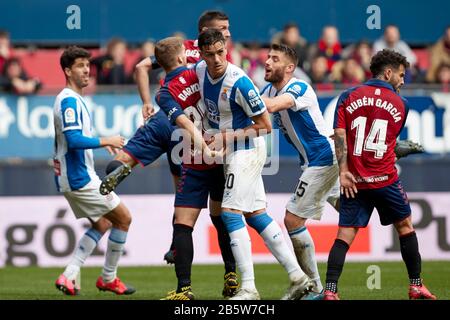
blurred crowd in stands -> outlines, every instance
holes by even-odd
[[[386,26],[382,37],[372,43],[365,40],[345,45],[340,42],[338,28],[330,25],[324,27],[320,39],[315,42],[309,41],[303,37],[297,24],[289,23],[271,39],[271,43],[283,43],[293,48],[300,57],[295,76],[312,84],[319,90],[333,90],[338,86],[352,86],[363,82],[371,77],[369,67],[371,58],[376,52],[385,48],[396,50],[406,56],[411,65],[406,78],[406,83],[435,84],[442,92],[450,92],[450,26],[448,26],[436,43],[424,47],[411,49],[409,45],[402,40],[399,28],[394,25]],[[64,78],[59,66],[59,59],[62,49],[46,49],[12,48],[9,32],[0,30],[0,91],[22,95],[37,93],[42,89],[57,89],[64,85]],[[99,85],[127,85],[135,83],[134,66],[142,59],[154,54],[154,41],[146,41],[137,49],[129,48],[124,39],[112,38],[105,48],[90,49],[93,56],[91,61],[92,91]],[[264,64],[267,57],[269,44],[253,42],[243,44],[230,42],[229,47],[234,64],[241,66],[260,89],[265,85],[264,76]],[[162,70],[152,70],[150,76],[151,84],[158,84],[164,75]],[[184,36],[181,32],[176,36]]]

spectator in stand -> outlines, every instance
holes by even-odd
[[[20,95],[32,94],[37,92],[41,88],[41,84],[39,80],[35,78],[30,79],[26,73],[23,69],[20,62],[18,58],[10,58],[3,64],[2,80],[0,80],[2,89],[6,92],[12,93]]]
[[[135,67],[140,61],[141,61],[148,57],[154,56],[154,52],[155,46],[154,42],[150,40],[147,40],[142,44],[140,48],[141,54],[134,64]],[[165,74],[162,68],[156,69],[149,70],[149,81],[150,85],[159,85],[161,80],[163,79]],[[132,81],[135,82],[135,72],[133,72],[132,77],[133,77]]]
[[[437,76],[437,71],[439,67],[443,64],[450,65],[450,26],[447,26],[444,35],[440,38],[438,42],[436,42],[430,50],[430,66],[426,75],[426,80],[429,82],[436,82]]]
[[[370,65],[371,59],[373,55],[372,50],[370,43],[366,40],[362,40],[355,44],[351,44],[345,47],[345,48],[342,52],[342,58],[345,59],[352,58],[361,66],[364,71],[365,79],[371,78],[372,74],[370,70]]]
[[[301,35],[299,27],[296,23],[292,22],[285,25],[282,32],[276,34],[272,39],[272,43],[279,44],[284,44],[288,46],[293,49],[296,53],[298,58],[298,66],[304,70],[309,70],[310,67],[308,63],[308,45],[307,40],[303,37]]]
[[[395,51],[405,56],[407,60],[410,64],[412,66],[416,65],[417,61],[416,56],[407,43],[402,40],[401,41],[399,29],[396,25],[389,25],[385,27],[384,36],[376,41],[373,46],[373,53],[375,54],[379,51],[386,49],[390,49]]]
[[[12,56],[12,51],[10,45],[10,37],[9,32],[8,32],[4,30],[0,30],[0,71],[4,69],[4,65],[8,59]]]
[[[441,91],[444,92],[450,92],[450,64],[446,64],[442,63],[438,68],[436,72],[436,82],[443,85],[442,86]]]
[[[248,48],[241,51],[241,62],[242,68],[245,72],[251,79],[258,88],[264,88],[267,83],[264,79],[265,71],[265,66],[263,60],[261,60],[261,45],[257,42],[251,42],[248,46]]]
[[[100,85],[117,85],[130,83],[130,78],[127,74],[125,68],[124,63],[127,47],[125,41],[119,38],[112,38],[107,45],[107,53],[104,55],[95,58],[91,60],[91,65],[95,67],[97,84]]]
[[[343,60],[339,61],[334,64],[332,69],[331,78],[334,82],[349,85],[356,85],[362,83],[365,79],[364,71],[355,59],[351,58],[348,58]]]
[[[309,74],[309,76],[311,79],[312,83],[316,84],[320,84],[331,83],[331,82],[328,70],[327,59],[326,57],[320,55],[313,58],[311,65],[311,70]]]
[[[331,72],[332,68],[335,63],[341,59],[342,48],[341,44],[339,40],[339,34],[337,29],[335,26],[327,25],[322,30],[322,35],[315,47],[312,51],[313,56],[317,56],[319,55],[324,56],[327,60],[327,71]]]

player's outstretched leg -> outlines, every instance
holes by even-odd
[[[131,166],[116,160],[112,160],[108,165],[106,170],[107,174],[102,180],[100,187],[100,192],[102,195],[106,195],[113,191],[131,172]]]
[[[394,151],[396,155],[397,159],[399,159],[403,157],[405,157],[411,154],[423,153],[425,151],[423,147],[418,143],[408,140],[398,140],[396,144]]]
[[[301,269],[295,257],[289,248],[282,234],[282,231],[279,225],[265,212],[261,212],[246,218],[248,224],[258,232],[264,240],[267,247],[287,272],[291,283],[286,293],[282,298],[282,300],[296,300],[301,298],[312,288],[313,284],[308,276]]]

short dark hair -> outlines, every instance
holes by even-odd
[[[378,51],[372,58],[370,66],[370,70],[372,73],[373,77],[379,76],[387,67],[391,67],[397,70],[402,64],[405,68],[405,69],[409,68],[409,63],[406,58],[406,57],[399,53],[395,51],[388,49],[383,49],[382,51]]]
[[[171,68],[176,65],[177,61],[177,55],[181,53],[183,46],[183,39],[178,37],[168,37],[157,42],[155,46],[155,57],[158,63],[166,70]]]
[[[298,57],[294,49],[284,44],[272,44],[270,47],[270,49],[284,53],[293,64],[296,65],[298,64]]]
[[[60,64],[63,71],[67,68],[71,68],[77,58],[85,58],[90,59],[91,55],[90,52],[80,47],[75,46],[71,46],[67,48],[66,48],[60,58]]]
[[[221,32],[215,29],[207,29],[207,30],[201,33],[198,38],[198,46],[200,50],[205,46],[209,46],[213,45],[218,42],[221,42],[225,44],[226,41],[225,38]]]
[[[200,17],[198,21],[198,32],[200,33],[204,27],[208,27],[212,20],[224,20],[228,21],[230,19],[229,18],[224,12],[220,11],[205,11]]]

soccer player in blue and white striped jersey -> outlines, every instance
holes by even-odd
[[[221,131],[213,137],[215,141],[224,142],[229,150],[224,166],[226,180],[222,204],[222,218],[229,233],[234,257],[241,274],[242,286],[232,300],[250,300],[259,299],[259,294],[255,286],[250,237],[243,220],[244,214],[248,224],[259,233],[272,253],[287,271],[291,284],[288,290],[288,298],[301,297],[310,285],[309,278],[304,274],[282,235],[280,227],[266,212],[266,200],[262,172],[266,158],[266,147],[263,135],[271,132],[271,124],[269,115],[257,89],[247,75],[239,68],[226,60],[227,51],[222,33],[212,28],[199,35],[198,42],[202,60],[195,67],[200,85],[200,92],[207,109],[207,116],[210,127]]]
[[[334,144],[330,136],[331,128],[327,128],[319,106],[315,92],[309,84],[292,76],[298,61],[295,51],[287,46],[273,44],[265,64],[265,80],[270,83],[261,92],[269,112],[273,113],[274,120],[289,143],[298,151],[302,172],[297,186],[286,207],[285,224],[289,234],[299,263],[303,270],[314,281],[314,286],[309,297],[319,298],[323,289],[318,271],[313,240],[305,225],[307,219],[320,220],[326,201],[336,207],[339,199],[339,171],[334,150]]]
[[[101,181],[95,172],[92,148],[107,147],[112,152],[113,148],[121,148],[124,143],[124,138],[120,136],[101,138],[93,137],[91,120],[87,105],[82,96],[84,87],[89,84],[89,63],[90,53],[82,48],[72,46],[65,50],[61,56],[60,63],[66,78],[66,87],[57,95],[54,107],[55,145],[54,164],[55,179],[58,191],[63,193],[74,213],[77,218],[88,218],[93,225],[80,240],[71,260],[65,270],[59,277],[55,284],[58,289],[68,295],[78,295],[80,290],[79,285],[75,281],[87,257],[91,255],[98,242],[106,231],[111,227],[102,275],[98,279],[96,285],[99,290],[106,291],[111,291],[117,294],[130,294],[135,292],[134,288],[126,285],[117,277],[118,262],[123,250],[132,216],[116,194],[112,193],[106,196],[100,194],[99,189]]]

